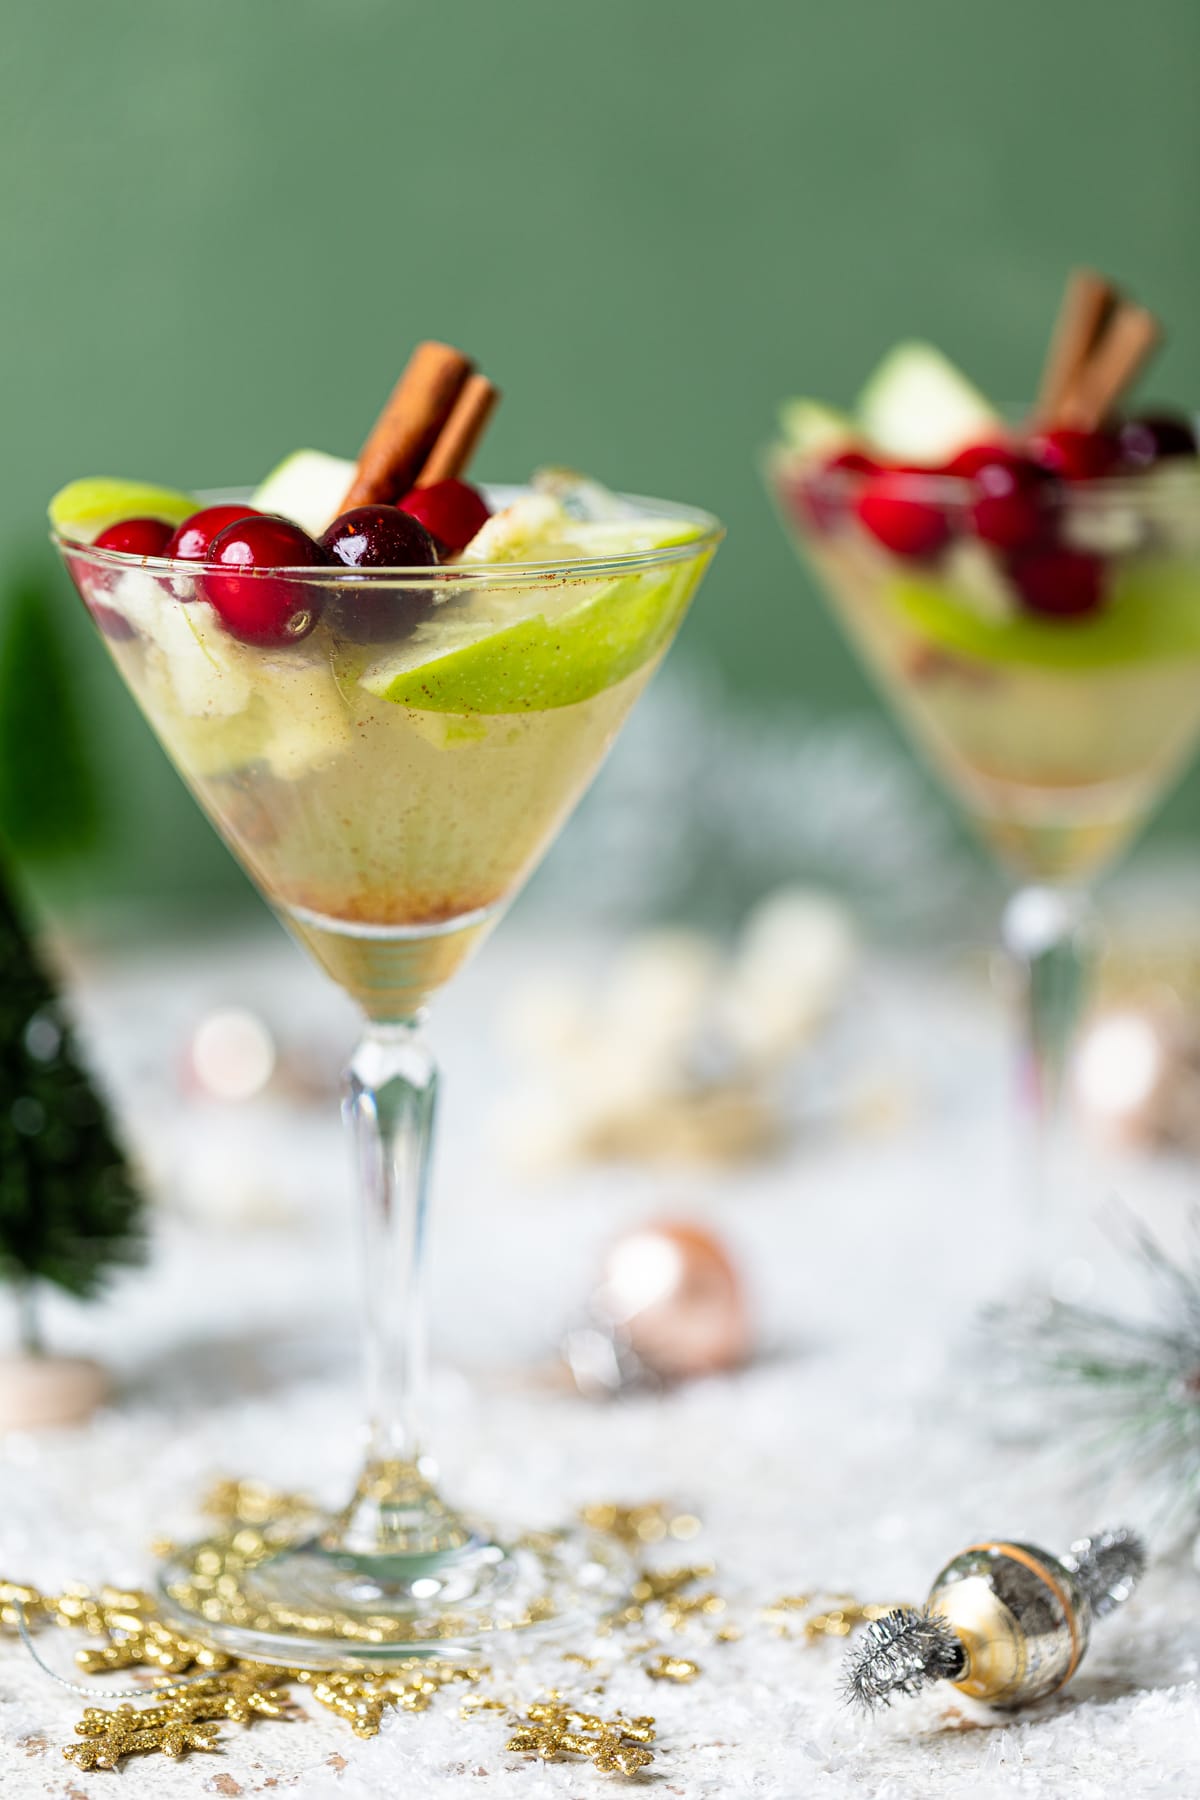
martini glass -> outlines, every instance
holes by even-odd
[[[176,1556],[161,1578],[169,1611],[235,1653],[311,1668],[475,1647],[502,1634],[560,1627],[616,1598],[621,1571],[592,1544],[561,1534],[500,1540],[441,1496],[423,1425],[426,1337],[423,1295],[429,1167],[438,1073],[421,1031],[425,1004],[486,937],[579,798],[668,647],[722,534],[714,518],[686,508],[627,499],[630,534],[659,546],[570,562],[357,571],[310,568],[263,572],[260,579],[293,584],[318,621],[304,641],[269,650],[234,641],[199,597],[192,566],[57,543],[124,679],[194,796],[285,924],[362,1010],[364,1032],[348,1069],[343,1110],[357,1165],[364,1253],[362,1311],[368,1423],[365,1462],[345,1508],[299,1533],[270,1522],[237,1552],[210,1544]],[[336,626],[340,608],[370,609],[370,642],[344,640]],[[521,490],[492,490],[493,506],[509,505]]]
[[[972,486],[965,480],[915,472],[889,474],[888,494],[939,522],[937,552],[913,556],[890,551],[865,527],[855,509],[868,477],[847,470],[817,472],[781,445],[768,454],[768,480],[793,541],[813,567],[844,628],[909,732],[1012,881],[1002,933],[1021,980],[1024,1043],[1019,1071],[1029,1162],[1025,1178],[1033,1219],[1027,1248],[1034,1287],[1052,1279],[1056,1248],[1047,1188],[1065,1068],[1086,987],[1091,886],[1131,842],[1190,757],[1200,730],[1200,470],[1190,461],[1131,476],[1061,484],[1055,492],[1050,553],[1023,565],[982,543],[971,529]]]

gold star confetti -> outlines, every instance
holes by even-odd
[[[843,1594],[819,1596],[827,1604],[818,1607],[816,1595],[795,1594],[783,1596],[760,1610],[759,1617],[779,1637],[791,1637],[793,1624],[809,1639],[824,1637],[843,1638],[859,1624],[872,1622],[893,1610],[892,1606],[875,1603],[862,1603],[850,1595]]]
[[[645,1671],[652,1679],[670,1681],[676,1683],[687,1683],[696,1679],[701,1672],[699,1665],[692,1660],[664,1653],[656,1657],[645,1665]]]
[[[678,1541],[686,1541],[701,1531],[701,1521],[693,1513],[675,1513],[665,1502],[654,1501],[635,1505],[623,1505],[612,1502],[596,1503],[582,1508],[579,1517],[589,1529],[610,1537],[629,1548],[663,1542],[668,1536]]]
[[[302,1520],[317,1511],[314,1502],[302,1494],[283,1492],[256,1480],[224,1478],[214,1483],[201,1503],[201,1510],[210,1517],[235,1527],[275,1525],[285,1520]]]
[[[459,1718],[469,1719],[481,1711],[489,1711],[506,1713],[510,1710],[505,1702],[493,1696],[470,1694],[459,1704]]]

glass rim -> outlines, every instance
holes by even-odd
[[[1118,501],[1154,510],[1176,506],[1195,506],[1200,498],[1200,478],[1195,495],[1163,487],[1146,488],[1147,477],[1192,462],[1200,477],[1200,457],[1167,457],[1149,470],[1125,469],[1116,474],[1090,477],[1062,478],[1049,475],[1045,491],[1052,504],[1073,506]],[[854,497],[876,474],[848,469],[822,469],[818,459],[798,450],[781,438],[774,438],[762,453],[767,476],[780,477],[811,471],[811,484],[834,496]],[[883,463],[878,473],[883,474],[909,497],[945,506],[968,505],[980,497],[972,477],[947,474],[934,469],[900,468]]]
[[[278,566],[269,569],[235,570],[239,579],[278,579],[339,587],[401,581],[405,587],[434,589],[544,586],[585,579],[614,578],[687,561],[715,550],[727,532],[720,519],[702,508],[616,491],[613,497],[632,508],[631,524],[637,516],[675,520],[698,528],[697,536],[660,548],[617,552],[613,554],[505,562],[378,567],[363,569],[325,565]],[[74,539],[52,526],[49,536],[65,559],[118,573],[140,568],[158,576],[196,576],[211,570],[231,572],[222,565],[103,549]],[[248,501],[251,489],[199,490],[195,497],[202,506]],[[526,484],[480,483],[485,494],[505,497],[502,504],[537,491]]]

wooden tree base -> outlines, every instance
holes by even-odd
[[[110,1392],[109,1374],[91,1359],[16,1354],[0,1357],[0,1432],[80,1423],[89,1418]]]

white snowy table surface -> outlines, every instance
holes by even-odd
[[[1070,1458],[996,1430],[971,1320],[1012,1279],[1021,1224],[1009,1150],[1004,1021],[975,959],[867,964],[818,1068],[797,1079],[791,1143],[780,1157],[739,1169],[587,1168],[534,1178],[515,1169],[500,1149],[504,1113],[522,1078],[500,1046],[527,973],[592,957],[595,949],[534,938],[515,920],[443,999],[431,1029],[446,1075],[436,1190],[434,1430],[446,1485],[463,1503],[498,1521],[556,1522],[586,1501],[664,1498],[700,1515],[705,1529],[675,1560],[711,1559],[739,1642],[665,1641],[702,1665],[689,1686],[650,1681],[640,1656],[617,1664],[602,1705],[658,1718],[656,1762],[635,1784],[669,1796],[908,1800],[1005,1795],[1061,1800],[1200,1795],[1200,1578],[1186,1559],[1160,1564],[1129,1608],[1097,1630],[1086,1664],[1063,1696],[1018,1718],[987,1714],[944,1688],[868,1721],[844,1710],[837,1693],[842,1644],[774,1636],[757,1611],[785,1593],[848,1590],[867,1600],[919,1599],[944,1560],[986,1532],[1058,1547],[1110,1520]],[[116,1376],[115,1401],[85,1429],[0,1439],[0,1572],[51,1589],[69,1580],[148,1582],[151,1538],[194,1528],[196,1500],[216,1475],[242,1473],[337,1500],[358,1450],[352,1211],[333,1098],[223,1106],[189,1097],[178,1077],[190,1029],[206,1007],[248,1004],[335,1066],[351,1044],[351,1016],[281,935],[83,959],[79,1004],[94,1049],[161,1191],[149,1269],[122,1278],[104,1307],[48,1309],[55,1346],[98,1355]],[[498,1714],[461,1721],[453,1690],[424,1715],[393,1714],[370,1742],[322,1712],[303,1723],[223,1727],[219,1754],[131,1760],[120,1775],[78,1772],[60,1756],[84,1703],[38,1673],[15,1638],[0,1643],[0,1788],[5,1796],[257,1794],[270,1790],[319,1797],[590,1796],[611,1780],[582,1763],[542,1765],[508,1752]],[[546,1378],[562,1330],[582,1303],[604,1242],[627,1222],[663,1214],[701,1219],[724,1235],[754,1296],[760,1354],[742,1374],[604,1406],[574,1398]],[[1192,1196],[1194,1168],[1128,1159],[1088,1171],[1078,1192],[1104,1202],[1116,1191],[1166,1228]],[[579,1680],[557,1646],[540,1649],[513,1677],[521,1695]],[[1080,1219],[1079,1244],[1103,1294],[1124,1279],[1116,1254]],[[49,1631],[42,1648],[69,1674],[71,1638]]]

